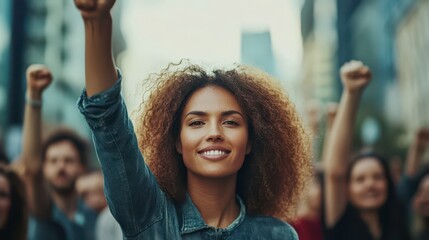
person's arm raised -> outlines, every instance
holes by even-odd
[[[333,123],[329,139],[327,143],[324,156],[326,157],[325,170],[326,177],[325,184],[325,207],[326,211],[325,218],[326,224],[328,228],[334,226],[344,212],[348,201],[347,197],[346,184],[347,161],[350,156],[353,134],[353,129],[356,115],[361,95],[364,89],[370,81],[371,77],[371,73],[368,67],[364,66],[362,62],[352,61],[343,65],[340,71],[343,85],[343,91],[337,114]]]
[[[49,86],[52,81],[52,75],[48,68],[42,65],[30,65],[27,70],[27,75],[26,106],[25,106],[23,130],[23,148],[21,162],[23,165],[24,171],[22,176],[27,187],[28,203],[30,212],[36,216],[41,217],[46,217],[46,214],[49,212],[50,200],[48,196],[47,191],[43,183],[42,164],[42,120],[41,103],[44,90]]]
[[[129,117],[125,102],[121,95],[121,76],[116,70],[112,59],[111,48],[112,19],[110,12],[115,0],[74,0],[77,7],[80,11],[83,18],[85,30],[86,60],[86,89],[80,97],[77,104],[80,111],[84,116],[91,130],[94,144],[103,174],[105,186],[104,191],[108,204],[113,216],[120,225],[125,236],[133,238],[144,235],[144,230],[164,218],[167,205],[167,200],[166,196],[157,183],[156,178],[145,163],[139,147],[133,125]]]
[[[397,193],[400,200],[405,204],[409,204],[414,194],[414,185],[417,180],[419,170],[425,150],[429,148],[429,128],[420,128],[416,133],[413,141],[409,147],[407,157],[405,163],[405,170],[398,184],[397,189]]]
[[[406,161],[406,165],[405,174],[409,177],[414,177],[417,173],[420,166],[423,155],[426,149],[429,148],[429,128],[422,128],[418,130],[418,131],[412,144],[410,145]]]
[[[111,48],[112,42],[112,19],[110,11],[116,0],[74,0],[76,6],[80,11],[84,22],[85,34],[85,73],[86,89],[88,97],[89,97],[108,89],[117,81],[118,77],[113,61]]]

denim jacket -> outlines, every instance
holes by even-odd
[[[236,240],[245,239],[280,239],[293,240],[298,239],[295,231],[289,224],[271,217],[248,214],[242,200],[237,197],[240,208],[239,216],[225,229],[208,226],[188,195],[183,204],[177,204],[160,189],[155,177],[145,163],[139,148],[132,124],[129,118],[125,104],[121,94],[121,75],[118,81],[108,90],[88,98],[84,90],[78,101],[79,109],[85,117],[92,131],[93,140],[105,180],[105,195],[112,214],[120,225],[124,235],[124,239],[166,239],[170,240],[183,239],[232,239]]]

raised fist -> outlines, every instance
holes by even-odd
[[[27,68],[26,76],[27,78],[27,92],[34,98],[40,98],[41,95],[45,88],[49,86],[52,81],[52,75],[49,69],[43,65],[35,64],[31,65]]]
[[[352,61],[346,63],[342,66],[340,70],[340,74],[343,85],[345,89],[346,90],[350,92],[359,92],[363,90],[371,80],[371,73],[370,69],[361,62],[352,60]]]
[[[81,14],[84,19],[95,19],[104,16],[109,13],[115,2],[115,0],[74,0],[76,7],[80,10]]]

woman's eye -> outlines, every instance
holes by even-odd
[[[202,121],[193,121],[189,123],[189,126],[199,126],[204,124],[204,122]]]
[[[364,181],[364,177],[358,177],[354,179],[356,180],[355,181],[359,183],[365,182]]]
[[[228,120],[229,121],[224,121],[224,124],[228,125],[237,126],[238,124],[238,123],[234,121]]]

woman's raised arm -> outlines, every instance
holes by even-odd
[[[145,163],[139,148],[133,125],[130,121],[125,103],[121,95],[121,79],[114,66],[111,49],[112,19],[110,12],[116,0],[74,0],[77,7],[80,11],[83,18],[85,31],[85,60],[86,90],[79,99],[78,104],[79,109],[86,119],[92,131],[92,137],[103,174],[105,186],[104,191],[111,212],[120,225],[125,236],[136,236],[143,233],[145,229],[162,219],[166,204],[166,198],[159,186],[155,177]]]
[[[369,68],[363,65],[363,63],[358,61],[352,61],[343,65],[340,71],[343,88],[343,92],[338,109],[327,144],[324,155],[325,159],[325,172],[326,176],[325,185],[325,220],[328,228],[334,226],[346,209],[347,203],[346,174],[348,162],[350,155],[353,136],[353,129],[356,115],[361,95],[364,89],[370,81],[371,75]]]
[[[85,34],[85,73],[86,89],[88,97],[94,95],[110,88],[115,83],[118,78],[112,56],[111,44],[112,30],[112,19],[110,11],[116,0],[74,0],[77,7],[80,11],[84,22]]]

